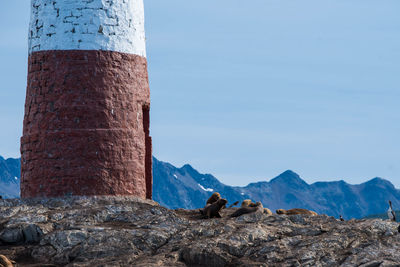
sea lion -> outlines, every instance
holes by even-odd
[[[206,204],[205,208],[201,209],[199,209],[199,212],[203,215],[205,215],[204,210],[207,206],[214,203],[220,199],[221,199],[220,193],[216,192],[214,192],[207,201]],[[222,208],[222,209],[226,208],[225,204]]]
[[[17,262],[8,259],[6,256],[0,254],[0,267],[14,267],[13,263],[14,264]]]
[[[288,210],[280,209],[276,210],[277,215],[278,214],[295,215],[299,214],[315,216],[315,215],[319,215],[316,212],[305,209],[304,209],[297,208]]]
[[[212,218],[214,217],[221,218],[220,212],[222,208],[223,209],[228,201],[226,199],[222,199],[222,198],[211,204],[206,205],[202,212],[203,215],[207,218]]]
[[[241,207],[258,207],[258,204],[251,201],[252,200],[247,199],[243,201],[241,205]]]
[[[247,199],[243,201],[241,205],[242,208],[247,207],[257,207],[257,203],[252,202],[250,199]],[[268,215],[272,215],[272,213],[270,209],[266,208],[265,209],[264,207],[263,212]]]
[[[235,213],[231,214],[231,217],[238,217],[244,214],[250,213],[257,212],[257,211],[264,212],[264,210],[263,206],[261,202],[256,202],[258,203],[251,203],[255,205],[251,205],[251,204],[248,206],[243,206],[234,212]],[[241,204],[243,205],[243,203]]]
[[[220,199],[221,199],[221,197],[219,193],[218,192],[214,192],[208,200],[207,199],[206,205],[208,204],[212,204],[214,203]]]
[[[272,215],[273,214],[271,210],[267,208],[264,208],[263,213],[264,211],[264,214],[268,215]]]

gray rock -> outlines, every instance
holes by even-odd
[[[27,243],[38,243],[40,240],[43,234],[43,232],[40,228],[40,227],[34,224],[30,224],[28,225],[22,229],[22,231],[24,238],[24,242]]]
[[[6,228],[1,231],[0,236],[0,240],[5,243],[14,244],[20,243],[23,242],[24,239],[22,231],[20,227],[17,227],[13,228]]]
[[[6,200],[0,202],[0,216],[2,220],[0,235],[0,254],[8,255],[22,267],[34,262],[36,266],[176,266],[360,266],[400,266],[400,235],[397,230],[399,224],[378,219],[370,220],[354,220],[342,222],[328,216],[276,215],[267,216],[262,213],[246,214],[236,218],[228,217],[237,209],[233,208],[223,209],[221,219],[201,219],[198,210],[169,210],[152,201],[126,197],[70,197],[54,199]]]

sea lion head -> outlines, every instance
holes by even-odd
[[[249,205],[253,202],[249,199],[247,199],[243,200],[243,202],[241,203],[241,207],[246,207],[251,206]]]
[[[220,193],[216,192],[214,192],[207,201],[206,203],[209,204],[211,204],[215,202],[221,198]]]
[[[275,211],[277,212],[275,213],[280,214],[284,214],[287,212],[283,209],[279,209]]]
[[[221,198],[220,193],[216,192],[214,192],[211,197],[215,198],[213,199],[217,199]]]

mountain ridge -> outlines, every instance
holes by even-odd
[[[180,177],[173,179],[164,173],[165,177],[156,175],[157,167],[153,168],[154,172],[154,192],[163,192],[156,189],[158,180],[162,180],[171,179],[171,183],[167,186],[173,187],[178,195],[175,199],[180,197],[179,192],[182,192],[182,202],[189,205],[183,208],[199,208],[203,207],[206,200],[213,192],[217,191],[231,203],[235,201],[241,201],[248,198],[254,201],[261,201],[265,207],[275,210],[279,208],[289,209],[292,208],[305,208],[313,210],[317,212],[337,217],[341,215],[346,219],[355,218],[361,218],[371,214],[378,214],[386,211],[387,207],[387,200],[392,200],[394,206],[400,207],[400,190],[396,189],[391,182],[382,178],[376,177],[359,184],[350,184],[343,180],[324,182],[322,181],[309,184],[295,172],[291,170],[285,171],[276,177],[266,181],[260,181],[249,184],[245,186],[230,186],[219,182],[217,178],[210,174],[202,174],[187,163],[180,168],[175,167],[167,162],[175,171],[181,174],[185,174],[184,178]],[[162,204],[169,206],[162,202],[169,196],[157,195],[154,199]],[[190,180],[192,185],[185,189],[178,186],[179,183],[187,184]],[[155,165],[164,163],[154,158]],[[192,195],[194,199],[190,200],[186,199],[188,195]],[[179,208],[179,206],[172,206],[172,208]],[[185,192],[185,190],[191,191],[191,193]],[[178,178],[183,178],[180,182]]]
[[[167,162],[160,161],[153,156],[153,199],[166,207],[174,209],[182,208],[189,209],[202,208],[210,195],[214,192],[218,192],[231,203],[248,199],[262,202],[264,206],[274,210],[281,208],[287,209],[294,208],[305,208],[324,214],[337,217],[341,214],[345,219],[356,218],[362,218],[371,214],[380,214],[385,212],[387,208],[387,200],[392,200],[394,207],[400,207],[400,190],[396,189],[390,181],[377,177],[360,184],[350,184],[342,180],[325,182],[321,181],[309,184],[295,172],[289,169],[268,181],[259,181],[243,186],[232,186],[222,183],[211,174],[202,174],[188,163],[179,168]],[[19,197],[19,159],[5,159],[0,156],[0,194],[7,198]]]

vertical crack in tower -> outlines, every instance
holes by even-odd
[[[131,195],[143,198],[152,198],[152,152],[149,128],[150,93],[148,80],[145,44],[143,0],[31,0],[31,15],[29,37],[28,82],[27,87],[23,133],[21,140],[21,197],[55,197],[71,195]]]

